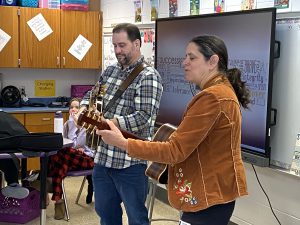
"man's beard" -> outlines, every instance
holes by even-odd
[[[129,56],[123,55],[124,54],[120,55],[122,57],[118,57],[118,55],[116,55],[116,56],[118,63],[120,63],[122,65],[129,65],[130,60]]]

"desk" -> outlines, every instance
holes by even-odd
[[[40,220],[40,225],[46,225],[46,186],[47,172],[48,156],[56,154],[57,151],[52,151],[50,152],[43,152],[39,153],[38,157],[40,157],[41,166],[40,171],[40,207],[41,211]],[[68,147],[72,146],[73,142],[71,140],[63,138],[63,147]],[[21,159],[28,158],[28,156],[25,156],[21,153],[15,153],[16,156]],[[0,159],[11,158],[10,154],[0,154]]]

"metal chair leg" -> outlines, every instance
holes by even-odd
[[[85,184],[86,178],[87,180],[86,176],[84,176],[81,186],[76,199],[75,203],[78,204],[79,199],[81,195],[83,188]]]
[[[62,185],[63,199],[64,202],[66,215],[67,221],[71,220],[70,219],[67,200],[64,184],[64,178],[62,181]]]
[[[153,189],[150,203],[149,214],[149,219],[150,225],[151,225],[152,218],[153,212],[154,203],[155,199],[155,196],[157,188],[157,183],[155,183],[157,182],[153,183]]]
[[[149,210],[151,198],[153,192],[153,188],[152,181],[149,180],[148,183],[148,192],[145,205],[146,205],[147,210]],[[148,216],[149,218],[149,215]]]
[[[2,189],[5,185],[5,179],[4,174],[1,170],[0,172],[1,176],[0,177],[0,183]]]
[[[155,197],[157,189],[158,182],[157,184],[157,182],[153,180],[149,180],[149,189],[146,204],[146,206],[148,210],[149,225],[151,225],[152,222],[159,221],[172,221],[177,223],[179,222],[178,220],[165,218],[152,219],[153,210],[155,201]]]

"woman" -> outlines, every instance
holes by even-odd
[[[93,158],[93,154],[92,150],[85,145],[86,141],[86,130],[76,126],[74,119],[75,114],[78,112],[79,108],[80,99],[74,98],[70,101],[69,114],[70,114],[69,119],[64,125],[63,136],[73,141],[73,147],[69,148],[65,148],[57,152],[57,154],[50,157],[48,168],[48,177],[52,177],[52,181],[53,193],[52,200],[55,201],[55,213],[54,218],[59,220],[64,218],[65,212],[64,202],[62,199],[62,179],[64,179],[68,171],[85,170],[92,169],[94,165]],[[91,179],[91,175],[88,179],[89,183],[89,192],[86,200],[91,200],[93,191]]]
[[[166,142],[155,142],[125,139],[112,122],[107,121],[112,130],[97,130],[97,134],[101,135],[104,142],[118,147],[127,151],[130,156],[162,163],[169,164],[168,179],[168,194],[171,205],[175,208],[182,211],[181,224],[204,225],[227,225],[233,212],[236,198],[247,195],[246,178],[243,163],[241,157],[241,116],[240,105],[246,108],[249,102],[249,93],[241,79],[241,72],[237,69],[228,69],[228,56],[226,47],[223,41],[215,36],[199,36],[192,39],[188,44],[186,50],[186,56],[183,62],[186,80],[195,84],[201,88],[201,92],[195,95],[188,105],[181,122],[177,129]]]

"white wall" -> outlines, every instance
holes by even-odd
[[[282,225],[300,225],[300,196],[299,192],[300,184],[300,178],[288,174],[272,168],[263,168],[255,167],[259,178],[272,204],[274,210]],[[238,199],[232,221],[241,225],[271,225],[278,224],[272,213],[265,196],[260,188],[256,179],[251,164],[245,164],[249,191],[249,196]],[[104,15],[104,27],[111,27],[111,25],[121,22],[129,22],[134,23],[134,4],[132,0],[102,0],[101,5]],[[189,15],[189,0],[178,0],[178,16]],[[145,8],[142,10],[143,22],[139,26],[149,23],[150,19],[150,0],[143,0]],[[201,4],[200,13],[213,13],[213,0],[200,0]],[[282,13],[289,12],[300,12],[300,0],[290,0],[290,8],[277,11]],[[239,10],[241,0],[225,0],[226,5],[225,7],[227,11]],[[160,6],[159,17],[168,17],[168,0],[160,0]],[[274,4],[274,0],[256,0],[258,8],[262,8],[267,6],[271,8]]]
[[[56,80],[56,91],[55,96],[70,96],[71,84],[94,84],[97,80],[99,72],[95,70],[91,70],[57,69],[4,69],[0,68],[0,81],[2,81],[2,87],[9,85],[13,85],[19,88],[21,86],[25,86],[26,93],[28,98],[36,97],[34,93],[34,88],[35,80]],[[54,97],[53,95],[48,97]]]

